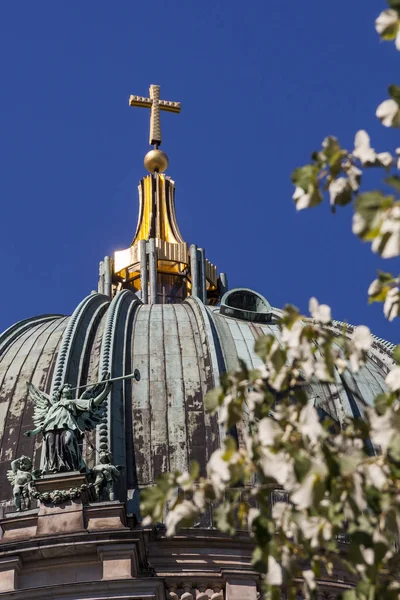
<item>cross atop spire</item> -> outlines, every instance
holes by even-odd
[[[181,109],[181,105],[180,102],[165,101],[160,99],[160,85],[150,85],[149,94],[149,98],[131,95],[129,99],[129,105],[134,106],[150,108],[150,132],[149,143],[157,149],[161,144],[162,140],[160,118],[160,110],[179,113]]]

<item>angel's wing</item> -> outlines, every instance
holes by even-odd
[[[6,474],[7,476],[8,481],[14,486],[15,484],[16,474],[14,471],[10,470],[8,470]]]
[[[49,395],[41,391],[32,383],[27,384],[28,389],[28,393],[29,397],[33,400],[35,406],[34,411],[33,421],[36,426],[39,427],[43,426],[44,421],[47,414],[48,410],[52,404],[51,399]]]
[[[81,397],[81,399],[89,399],[94,398],[101,394],[105,389],[106,384],[107,386],[107,381],[104,381],[97,383],[90,387],[86,389],[83,393]]]
[[[80,413],[76,419],[78,427],[82,431],[89,431],[94,430],[96,426],[102,422],[105,412],[106,408],[104,404],[93,408],[93,411],[85,411]]]
[[[102,422],[104,416],[105,404],[101,404],[96,406],[90,411],[81,412],[77,419],[77,423],[79,428],[82,432],[86,430],[89,431],[94,430],[96,426]],[[86,389],[83,393],[80,399],[84,399],[87,400],[98,397],[104,391],[108,381],[104,381],[93,385],[92,387]]]

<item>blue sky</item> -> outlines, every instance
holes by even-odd
[[[0,5],[0,45],[2,84],[0,99],[1,224],[0,255],[3,282],[0,303],[0,331],[22,318],[45,313],[70,314],[81,299],[97,286],[98,260],[129,245],[136,226],[138,180],[146,173],[141,163],[148,146],[148,110],[128,108],[129,94],[147,95],[149,83],[161,84],[162,99],[182,101],[181,115],[163,114],[163,148],[171,158],[168,173],[177,184],[176,208],[181,232],[187,241],[205,247],[208,259],[228,274],[230,287],[250,287],[265,295],[275,307],[291,302],[306,312],[310,295],[332,305],[334,317],[355,324],[367,323],[375,334],[399,343],[398,322],[388,324],[381,314],[381,305],[367,306],[366,291],[378,268],[397,272],[398,260],[381,261],[352,235],[350,206],[331,216],[328,204],[296,214],[292,197],[291,169],[305,163],[327,134],[336,134],[344,146],[351,148],[356,130],[367,128],[374,147],[380,151],[400,146],[398,132],[385,130],[374,116],[376,106],[387,97],[386,85],[396,82],[400,58],[393,45],[380,42],[372,24],[385,2],[341,0],[335,2],[260,0],[216,0],[205,2],[182,0],[68,2],[43,0],[35,3],[24,0],[18,3],[4,2]],[[378,177],[372,173],[366,183],[376,187]]]

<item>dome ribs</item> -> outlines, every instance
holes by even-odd
[[[172,359],[175,355],[176,365],[174,369],[174,363],[169,360],[167,371],[171,371],[171,378],[173,382],[169,389],[168,394],[172,396],[170,402],[173,402],[171,414],[169,420],[172,424],[172,430],[170,436],[171,467],[182,471],[187,470],[190,463],[189,446],[187,442],[187,438],[189,430],[188,421],[188,416],[186,406],[186,393],[187,395],[183,358],[186,349],[184,345],[185,334],[190,326],[190,323],[185,308],[181,305],[170,304],[174,317],[174,328],[167,331],[166,344]],[[172,352],[176,342],[176,354]],[[171,389],[175,390],[175,396],[172,395]],[[176,339],[170,334],[176,334]]]
[[[133,350],[132,354],[135,367],[139,369],[141,377],[132,391],[132,423],[133,445],[138,485],[143,486],[149,485],[154,481],[151,457],[152,440],[151,435],[152,409],[150,395],[150,362],[149,358],[150,352],[150,322],[153,305],[148,304],[140,307],[137,313],[131,342]]]
[[[153,465],[153,476],[156,477],[161,473],[169,471],[169,450],[168,412],[166,382],[166,372],[164,338],[164,324],[163,305],[159,304],[154,304],[152,310],[149,326],[149,355],[150,373],[149,390],[151,406],[151,456],[149,457]]]
[[[216,346],[219,346],[219,341],[214,335],[206,308],[202,302],[195,297],[191,297],[182,304],[191,316],[190,321],[193,328],[192,334],[195,342],[199,372],[199,389],[187,406],[191,436],[191,460],[196,459],[200,464],[201,470],[204,474],[206,465],[213,451],[219,448],[223,433],[220,429],[216,415],[211,415],[204,409],[204,395],[211,389],[219,384],[220,372]],[[204,429],[201,428],[204,421]]]
[[[133,403],[132,399],[138,382],[131,379],[126,379],[123,384],[124,404],[126,462],[125,476],[126,478],[126,485],[128,489],[128,498],[132,498],[137,485],[137,473],[134,449],[133,418]],[[141,306],[133,302],[128,309],[125,327],[124,360],[124,374],[126,375],[134,372],[137,368],[136,359],[133,355],[133,332]]]
[[[78,384],[78,378],[81,359],[87,340],[88,329],[90,331],[93,316],[99,307],[109,302],[109,298],[100,294],[92,293],[81,301],[71,316],[63,336],[54,373],[51,390],[52,394],[59,389],[61,385],[68,382],[75,388]]]
[[[37,447],[34,441],[22,437],[23,429],[30,428],[29,415],[32,411],[32,406],[27,403],[26,383],[34,377],[45,385],[48,369],[59,338],[62,333],[65,319],[48,319],[34,322],[30,329],[25,329],[16,342],[10,346],[7,352],[3,356],[2,366],[6,368],[0,386],[0,481],[6,480],[6,472],[10,467],[10,462],[17,457],[18,453],[24,453],[35,459]],[[0,500],[4,500],[10,497],[10,489],[6,486],[0,485]],[[52,334],[61,328],[54,336],[53,344],[48,347],[49,352],[44,352]]]
[[[131,310],[143,305],[134,293],[129,290],[122,290],[114,298],[109,306],[107,313],[107,318],[102,341],[99,369],[99,380],[107,373],[111,373],[111,377],[118,377],[125,374],[125,347],[128,342],[126,338],[126,322],[128,314],[133,314]],[[124,381],[118,381],[113,384],[108,398],[105,402],[107,403],[104,421],[97,429],[96,440],[96,448],[111,451],[114,463],[126,467],[126,443]],[[126,483],[126,471],[121,478]]]
[[[36,317],[29,318],[18,322],[7,329],[0,335],[0,359],[8,347],[22,335],[26,331],[30,329],[35,326],[48,321],[52,321],[56,319],[64,317],[64,315],[54,314],[56,315],[44,315]]]

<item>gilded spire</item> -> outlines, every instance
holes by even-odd
[[[147,170],[152,173],[157,172],[159,173],[165,171],[168,165],[168,156],[162,151],[158,149],[162,141],[161,128],[160,111],[162,110],[170,112],[179,113],[181,109],[180,102],[167,101],[160,99],[160,86],[156,85],[150,85],[149,94],[149,98],[131,95],[129,99],[129,105],[141,107],[150,108],[150,130],[149,143],[154,146],[154,149],[147,153],[144,159],[144,163]]]
[[[160,110],[179,113],[181,107],[180,103],[160,99],[160,86],[151,85],[149,97],[130,96],[128,105],[150,108],[150,143],[154,147],[145,156],[144,163],[150,174],[142,178],[139,184],[139,215],[135,234],[130,246],[126,249],[115,252],[113,260],[107,257],[100,267],[99,290],[111,295],[122,289],[130,289],[138,293],[143,303],[173,303],[182,302],[190,295],[196,296],[204,302],[215,303],[219,297],[219,285],[216,267],[206,259],[204,250],[194,245],[189,248],[180,233],[175,214],[175,185],[173,180],[162,172],[168,167],[168,156],[158,148],[162,141],[160,118]]]

